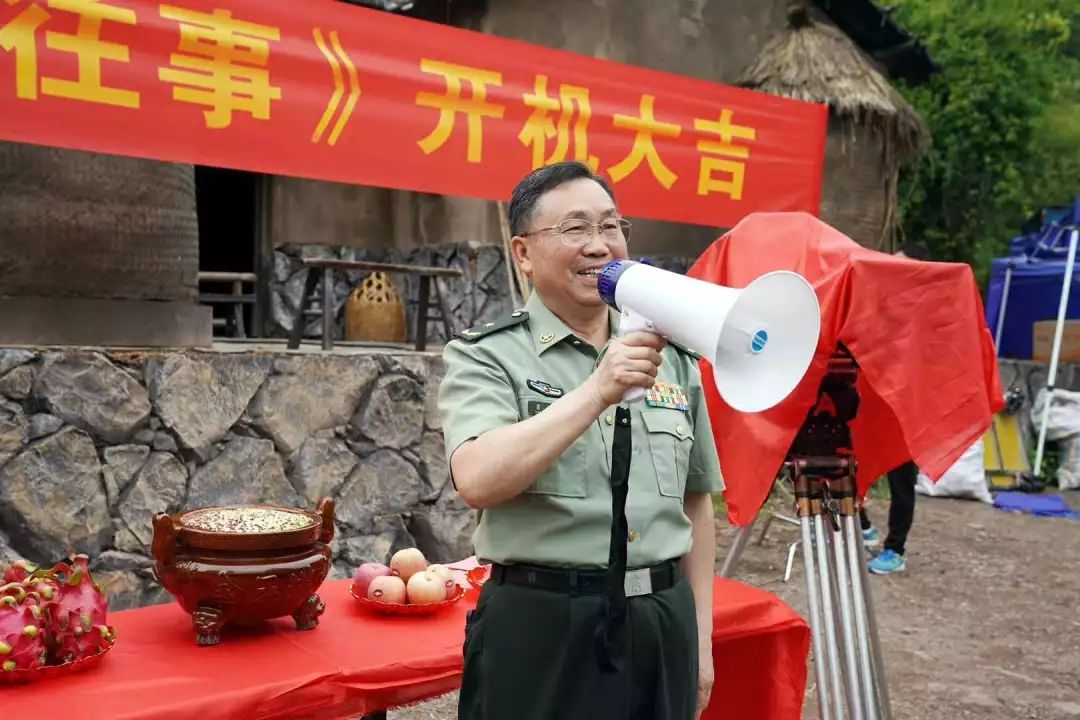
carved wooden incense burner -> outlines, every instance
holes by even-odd
[[[264,505],[242,505],[201,508],[174,515],[160,513],[154,517],[153,555],[155,577],[192,617],[197,644],[216,645],[226,624],[247,624],[290,615],[300,630],[314,629],[325,607],[316,592],[331,568],[332,556],[329,545],[334,533],[333,500],[324,497],[314,511]]]

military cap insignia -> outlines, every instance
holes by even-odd
[[[551,384],[541,380],[528,379],[527,382],[528,387],[546,396],[556,398],[564,396],[564,390],[560,388],[551,385]]]
[[[684,411],[689,409],[688,401],[684,390],[681,386],[661,381],[657,381],[646,393],[645,399],[647,406],[680,410]]]

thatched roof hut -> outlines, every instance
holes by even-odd
[[[740,86],[791,98],[829,104],[830,117],[821,213],[824,220],[862,244],[889,252],[894,246],[898,205],[896,189],[899,165],[915,158],[930,142],[928,128],[913,107],[902,97],[857,45],[823,16],[815,18],[801,2],[789,8],[787,27],[766,44],[739,81]]]

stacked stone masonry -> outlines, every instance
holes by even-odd
[[[178,352],[132,353],[87,350],[55,352],[0,348],[0,559],[50,564],[67,557],[72,550],[90,555],[96,578],[106,586],[113,610],[170,600],[150,571],[151,519],[155,513],[229,503],[267,503],[310,508],[324,495],[336,499],[335,577],[348,577],[363,561],[387,561],[392,551],[417,545],[435,562],[470,556],[474,513],[455,496],[448,477],[436,398],[443,367],[438,353],[311,354]]]

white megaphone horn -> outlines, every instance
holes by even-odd
[[[795,389],[808,369],[818,342],[820,330],[820,306],[812,286],[801,275],[786,270],[766,273],[741,290],[717,285],[630,260],[611,261],[599,274],[598,289],[605,302],[621,312],[620,335],[641,330],[656,333],[690,349],[710,361],[718,391],[730,407],[743,412],[759,412],[777,405]],[[635,403],[644,397],[644,389],[633,389],[622,400]]]

